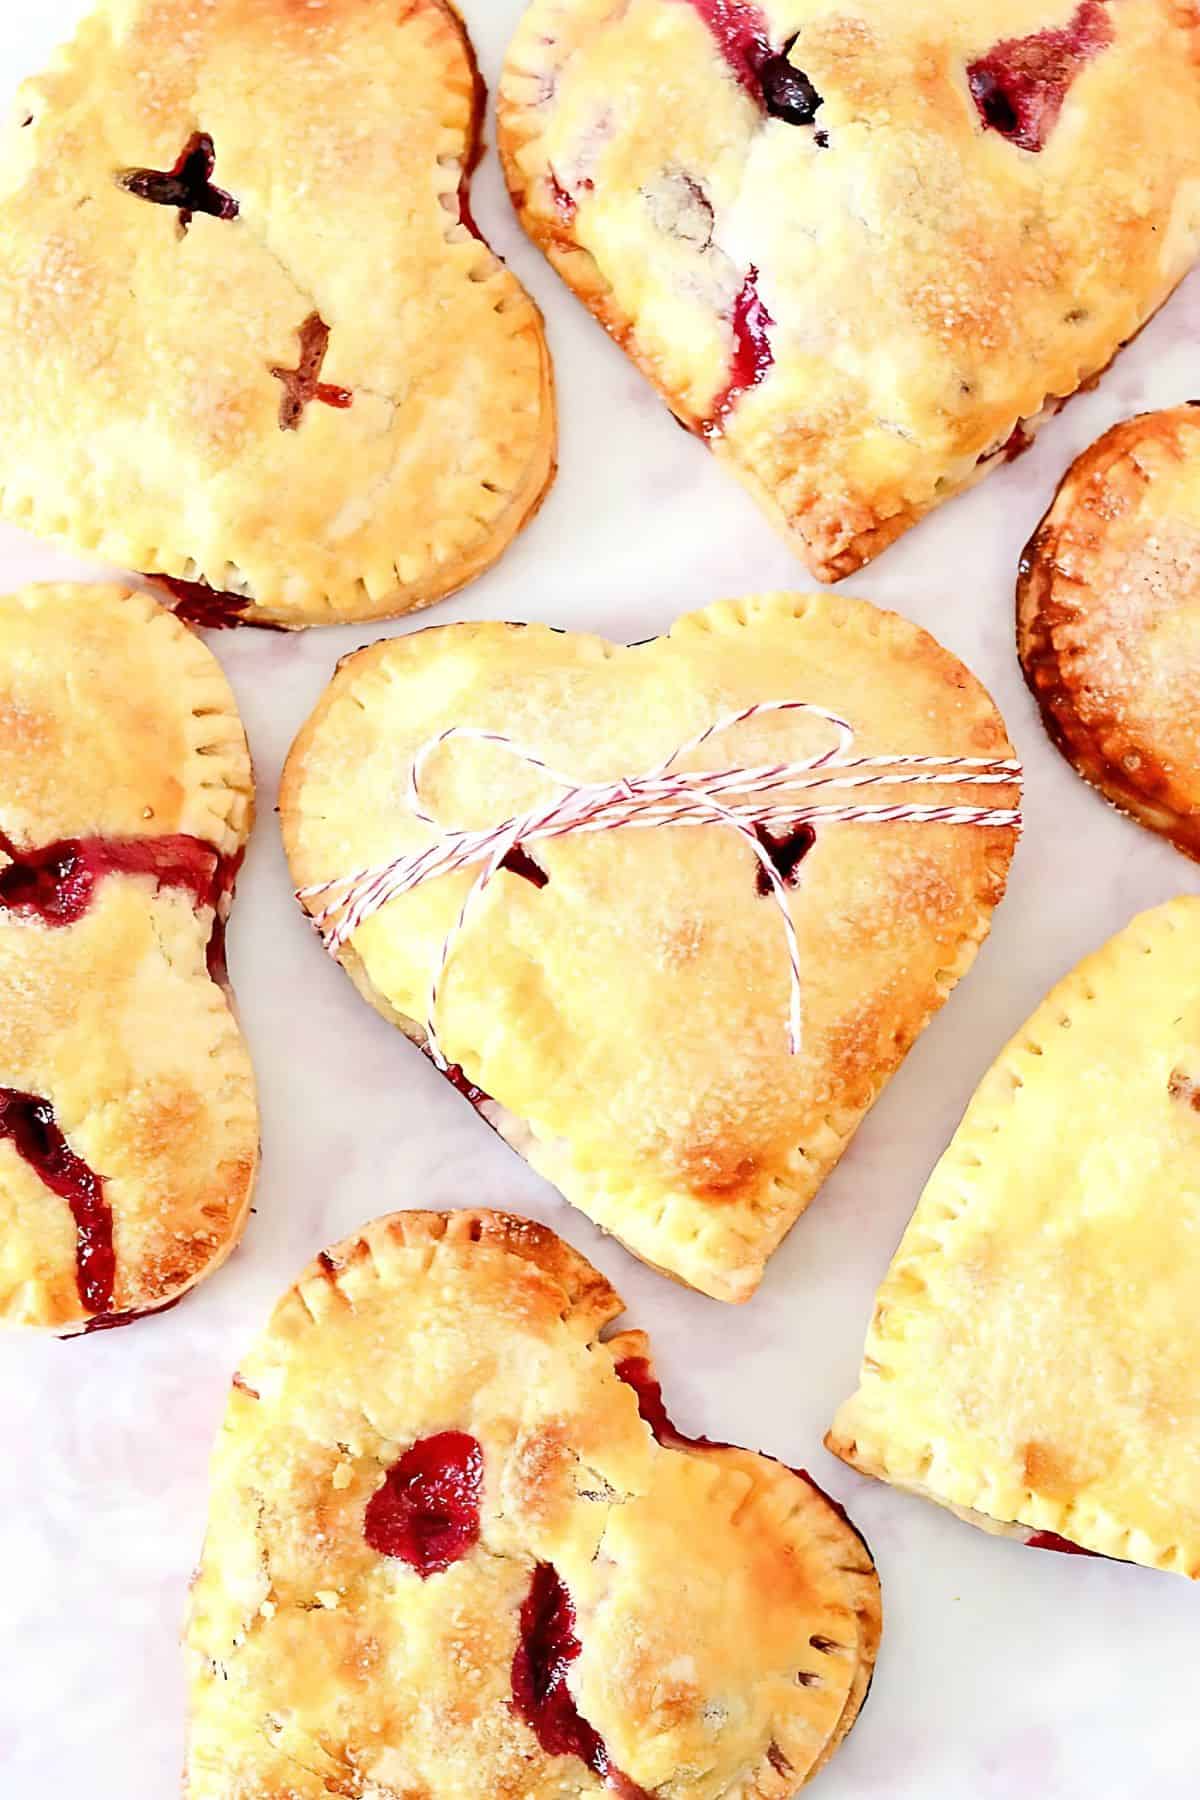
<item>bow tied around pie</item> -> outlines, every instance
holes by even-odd
[[[610,1331],[623,1305],[602,1275],[544,1227],[493,1212],[397,1213],[319,1257],[285,1297],[236,1377],[214,1463],[209,1528],[186,1628],[191,1681],[187,1800],[328,1800],[328,1796],[419,1795],[422,1800],[666,1800],[788,1800],[834,1752],[856,1719],[872,1676],[880,1630],[880,1592],[869,1552],[841,1509],[802,1474],[753,1452],[686,1437],[669,1425],[643,1333]]]
[[[680,621],[668,636],[631,649],[535,627],[457,625],[374,647],[346,661],[289,756],[280,803],[286,843],[300,897],[363,992],[419,1042],[510,1142],[573,1200],[647,1260],[718,1298],[744,1299],[904,1052],[971,960],[1001,891],[1018,826],[1019,774],[996,711],[967,671],[913,626],[862,603],[780,595],[718,606]]]

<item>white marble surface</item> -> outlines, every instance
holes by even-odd
[[[669,1401],[684,1426],[738,1439],[804,1465],[848,1503],[876,1552],[885,1588],[886,1634],[876,1686],[859,1726],[816,1790],[827,1800],[1136,1800],[1195,1800],[1200,1733],[1192,1690],[1200,1597],[1181,1580],[1132,1568],[1036,1553],[977,1533],[936,1509],[855,1477],[823,1453],[820,1435],[853,1382],[872,1294],[927,1175],[985,1067],[1049,985],[1139,908],[1198,885],[1192,864],[1104,807],[1049,749],[1021,681],[1013,649],[1012,590],[1016,558],[1070,456],[1119,415],[1200,393],[1200,276],[1181,292],[1099,387],[1050,424],[1034,451],[919,528],[849,587],[926,625],[975,669],[998,699],[1028,768],[1028,825],[1007,898],[976,967],[917,1046],[747,1308],[730,1311],[661,1280],[600,1235],[505,1148],[407,1044],[360,1001],[296,914],[272,810],[283,754],[340,655],[382,634],[367,626],[288,637],[242,631],[209,639],[235,684],[257,763],[261,810],[230,933],[231,966],[262,1089],[264,1160],[256,1213],[239,1254],[175,1313],[77,1343],[7,1341],[0,1348],[0,1550],[5,1616],[0,1686],[0,1796],[8,1800],[162,1800],[178,1791],[183,1701],[177,1639],[185,1587],[204,1529],[207,1454],[237,1357],[286,1283],[316,1249],[391,1207],[491,1203],[548,1221],[609,1273],[656,1342]],[[669,415],[519,235],[491,153],[476,179],[477,217],[546,310],[562,405],[562,473],[544,512],[496,570],[431,617],[539,619],[635,639],[661,631],[677,613],[727,595],[812,583],[750,503]],[[0,10],[0,81],[34,68],[83,8],[80,0],[8,1]],[[3,584],[90,570],[14,532],[0,532]],[[467,0],[486,75],[493,82],[520,0]]]

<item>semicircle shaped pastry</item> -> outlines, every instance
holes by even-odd
[[[1200,858],[1200,411],[1187,405],[1135,417],[1116,425],[1076,459],[1022,558],[1017,596],[1019,650],[1023,669],[1051,739],[1077,771],[1111,802],[1194,858]]]
[[[857,1469],[939,1502],[976,1525],[1049,1549],[1077,1549],[1200,1578],[1200,902],[1188,895],[1142,914],[1052,990],[987,1074],[923,1194],[876,1300],[857,1393],[838,1413],[827,1446]]]
[[[555,427],[550,364],[537,308],[479,235],[469,207],[469,179],[480,154],[484,91],[461,20],[447,0],[102,0],[42,77],[26,84],[0,145],[0,359],[21,375],[0,387],[0,509],[10,520],[161,580],[193,623],[302,626],[397,615],[444,597],[492,564],[536,509],[554,473]]]
[[[229,1255],[245,1225],[257,1165],[258,1119],[253,1073],[230,1003],[223,953],[224,928],[253,813],[252,767],[233,695],[214,657],[196,637],[147,596],[113,587],[43,585],[0,598],[0,1325],[49,1328],[63,1335],[116,1325],[173,1304]]]
[[[1020,453],[1062,402],[1101,370],[1167,298],[1200,252],[1193,144],[1200,135],[1200,43],[1192,10],[1168,0],[968,0],[953,6],[908,7],[886,0],[532,0],[510,49],[499,95],[500,137],[508,181],[525,230],[686,425],[712,447],[823,581],[851,574],[937,505]]]
[[[869,1687],[880,1631],[880,1590],[869,1552],[845,1516],[808,1478],[753,1452],[686,1438],[667,1425],[643,1333],[602,1337],[623,1306],[602,1275],[544,1227],[490,1211],[393,1214],[317,1259],[284,1298],[236,1377],[214,1463],[209,1527],[187,1626],[191,1689],[187,1800],[326,1800],[330,1794],[420,1795],[425,1800],[577,1800],[609,1792],[620,1800],[788,1800],[825,1761],[852,1727]]]
[[[538,626],[461,624],[388,640],[345,660],[292,749],[280,794],[285,845],[302,901],[367,999],[414,1038],[532,1165],[646,1261],[719,1299],[744,1300],[906,1051],[971,962],[1003,890],[1016,835],[1018,774],[999,714],[972,675],[920,629],[861,601],[780,594],[720,604],[679,620],[667,636],[631,648]]]

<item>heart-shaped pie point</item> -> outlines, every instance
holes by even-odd
[[[0,506],[8,518],[165,581],[181,611],[203,624],[249,622],[297,626],[394,615],[441,598],[493,563],[537,506],[553,473],[555,428],[549,364],[537,309],[477,233],[468,204],[469,177],[480,152],[484,92],[462,24],[446,0],[103,0],[46,75],[25,87],[0,151],[0,356],[13,375],[0,390]]]
[[[254,807],[250,760],[232,694],[214,658],[192,634],[145,595],[98,587],[37,587],[0,599],[0,1324],[50,1328],[64,1334],[117,1324],[172,1304],[230,1253],[246,1220],[257,1161],[258,1123],[252,1069],[231,1010],[223,956],[224,927]]]
[[[1193,147],[1200,132],[1195,19],[1172,0],[964,0],[952,7],[858,0],[832,8],[822,0],[532,0],[511,47],[500,92],[501,144],[511,191],[527,231],[687,426],[705,438],[824,580],[851,573],[939,503],[1023,449],[1058,404],[1104,367],[1171,292],[1200,250],[1200,218]]]
[[[187,1625],[192,1697],[187,1774],[188,1800],[327,1800],[327,1796],[420,1796],[420,1800],[577,1800],[607,1792],[622,1800],[784,1800],[802,1786],[850,1730],[868,1688],[880,1630],[879,1590],[870,1555],[842,1512],[805,1477],[753,1452],[686,1439],[666,1426],[643,1333],[601,1338],[623,1305],[597,1270],[543,1227],[491,1212],[395,1214],[317,1260],[285,1298],[237,1377],[214,1464],[210,1526]]]
[[[296,884],[317,915],[312,887],[439,846],[452,827],[488,829],[563,792],[554,782],[607,783],[617,811],[628,778],[641,778],[732,714],[766,706],[677,760],[686,771],[759,770],[806,759],[827,787],[777,786],[761,798],[771,820],[744,834],[717,811],[684,826],[641,812],[628,829],[573,829],[514,845],[458,923],[480,868],[457,868],[392,899],[352,930],[339,955],[367,998],[421,1043],[432,1020],[447,1071],[511,1142],[573,1201],[652,1264],[721,1299],[744,1300],[890,1074],[971,961],[1003,889],[1016,831],[1009,825],[878,817],[877,808],[1014,808],[1019,794],[1003,723],[966,668],[911,623],[861,602],[777,594],[713,607],[680,620],[666,637],[632,648],[536,626],[460,624],[381,643],[345,661],[290,754],[281,794],[282,827]],[[831,713],[853,730],[853,758],[885,758],[885,785],[876,766],[831,767],[841,739]],[[814,799],[826,808],[869,809],[868,820],[794,816]],[[933,772],[892,766],[897,756],[972,760]],[[455,726],[467,733],[424,756],[415,800],[411,767],[421,749]],[[555,778],[513,755],[515,745],[551,767]]]
[[[924,1193],[878,1296],[857,1395],[838,1414],[828,1446],[858,1468],[933,1499],[981,1525],[1051,1549],[1074,1548],[1200,1577],[1200,997],[1200,899],[1189,895],[1143,914],[1053,990],[987,1074]]]

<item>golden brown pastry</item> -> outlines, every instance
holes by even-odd
[[[540,1172],[643,1259],[719,1299],[744,1301],[906,1051],[970,964],[1003,890],[1016,835],[1017,773],[1003,725],[988,696],[964,667],[913,624],[859,601],[778,593],[717,605],[679,620],[667,636],[633,648],[537,626],[459,624],[384,642],[345,660],[291,751],[281,790],[282,831],[296,884],[311,915],[326,921],[347,877],[454,843],[454,828],[490,829],[581,784],[609,784],[606,818],[621,813],[624,780],[644,799],[658,765],[695,772],[811,764],[750,805],[755,824],[741,832],[718,814],[623,828],[539,832],[512,844],[497,867],[454,866],[391,898],[333,946],[367,999],[439,1059],[444,1071]],[[911,816],[946,805],[997,814],[990,824]],[[933,771],[893,766],[903,755],[958,759]],[[822,708],[843,719],[853,744],[844,743]],[[765,709],[739,724],[724,723],[747,707]],[[853,761],[882,756],[888,771]]]
[[[258,1124],[253,1073],[231,1009],[223,957],[224,926],[252,817],[253,785],[247,746],[231,691],[213,657],[191,633],[146,596],[111,587],[45,586],[0,598],[0,1324],[49,1328],[63,1335],[117,1324],[172,1304],[228,1256],[246,1223],[257,1160]]]
[[[937,504],[1018,453],[1064,398],[1095,376],[1166,299],[1200,249],[1200,198],[1193,147],[1200,133],[1200,41],[1194,8],[1165,0],[859,0],[833,9],[822,0],[532,0],[511,47],[500,93],[501,144],[511,189],[526,230],[687,426],[704,438],[791,538],[815,576],[830,581],[856,570]]]
[[[397,615],[446,595],[492,564],[536,508],[553,474],[555,432],[550,368],[537,308],[477,234],[468,203],[469,177],[480,152],[484,91],[458,14],[440,0],[102,0],[44,76],[24,87],[0,145],[0,357],[11,372],[0,393],[0,507],[7,518],[164,581],[182,610],[197,623],[299,626]]]
[[[1018,642],[1022,666],[1052,739],[1072,765],[1109,800],[1195,858],[1200,856],[1200,411],[1187,405],[1133,418],[1115,426],[1075,460],[1022,559],[1018,589]]]
[[[394,1214],[316,1260],[284,1299],[236,1378],[215,1460],[209,1530],[187,1623],[192,1702],[185,1792],[192,1800],[325,1800],[331,1795],[457,1800],[787,1800],[827,1758],[852,1726],[869,1686],[880,1630],[879,1589],[869,1553],[842,1511],[804,1476],[751,1452],[684,1438],[667,1423],[642,1332],[601,1338],[623,1306],[602,1275],[545,1228],[491,1211]]]
[[[1200,897],[1187,896],[1143,914],[1053,989],[986,1076],[924,1193],[877,1298],[856,1396],[836,1416],[828,1447],[859,1469],[938,1501],[974,1523],[1054,1550],[1077,1548],[1192,1576],[1200,1573]]]

